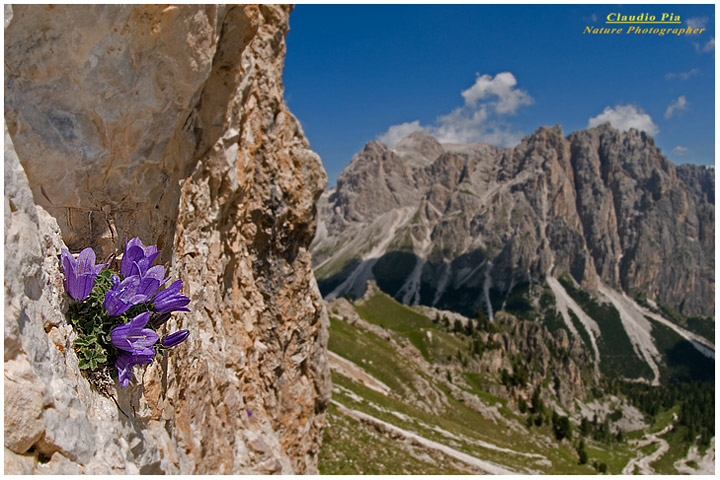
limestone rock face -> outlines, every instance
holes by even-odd
[[[714,190],[714,180],[710,187],[706,168],[686,165],[677,168],[665,159],[650,137],[636,131],[622,134],[609,128],[572,133],[568,138],[572,148],[578,206],[583,225],[583,233],[598,274],[609,284],[631,293],[639,292],[650,298],[670,305],[687,314],[714,314],[714,197],[705,193]]]
[[[390,149],[376,141],[369,142],[338,178],[337,185],[320,199],[320,224],[312,249],[322,293],[331,299],[346,294],[361,297],[367,280],[375,279],[382,290],[406,304],[421,304],[460,312],[473,318],[480,307],[489,313],[500,309],[514,289],[543,282],[547,275],[559,276],[566,272],[591,291],[603,283],[612,288],[665,303],[686,314],[714,314],[714,174],[712,169],[688,165],[677,167],[670,163],[647,135],[636,130],[620,133],[607,124],[565,136],[559,126],[540,128],[514,148],[499,148],[481,144],[463,145],[439,144],[425,133],[415,132]]]
[[[5,211],[5,473],[315,473],[330,387],[326,353],[328,322],[313,276],[308,246],[315,232],[315,205],[327,181],[317,155],[311,151],[298,122],[284,105],[281,79],[290,6],[49,6],[21,5],[5,11],[6,206]],[[189,329],[191,336],[166,359],[136,371],[136,379],[127,390],[115,385],[117,403],[96,393],[80,373],[72,346],[74,334],[63,318],[68,306],[57,256],[65,244],[74,252],[91,245],[100,259],[120,248],[125,238],[139,237],[147,244],[157,244],[172,279],[181,278],[193,311],[174,315],[166,330]]]

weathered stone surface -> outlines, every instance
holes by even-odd
[[[5,114],[10,137],[6,138],[5,182],[6,186],[5,354],[7,387],[8,363],[25,358],[44,387],[39,421],[37,397],[23,418],[37,424],[31,438],[5,443],[16,458],[6,459],[6,473],[314,473],[331,389],[326,354],[328,322],[312,272],[308,246],[315,232],[315,204],[326,182],[318,157],[310,149],[299,124],[284,105],[281,78],[290,6],[53,6],[17,6],[5,15]],[[67,304],[57,257],[64,242],[73,252],[90,245],[102,258],[121,246],[126,234],[162,248],[161,261],[170,267],[170,277],[184,280],[183,293],[191,298],[192,313],[177,314],[167,325],[167,332],[186,327],[191,337],[163,361],[136,371],[136,379],[127,390],[116,385],[117,403],[94,392],[78,370],[72,343],[74,335],[63,319]],[[19,160],[7,161],[14,144]],[[32,439],[28,454],[18,455]]]
[[[80,248],[90,241],[106,250],[117,244],[116,237],[127,233],[130,225],[157,238],[163,232],[162,244],[170,243],[172,209],[177,207],[177,181],[192,160],[191,135],[181,130],[210,72],[224,17],[216,6],[184,8],[147,5],[130,8],[110,8],[98,5],[46,6],[19,5],[14,7],[12,20],[6,29],[5,112],[9,129],[30,182],[35,200],[57,218],[65,241],[72,248]],[[142,208],[151,204],[158,209]]]
[[[45,430],[45,425],[41,418],[44,405],[44,385],[34,373],[25,356],[7,362],[5,366],[4,411],[4,430],[5,446],[17,453],[24,453],[41,438]]]

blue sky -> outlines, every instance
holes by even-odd
[[[313,149],[321,155],[331,186],[353,155],[369,140],[379,139],[389,144],[415,129],[423,129],[447,142],[483,141],[501,145],[513,145],[540,126],[560,124],[566,134],[608,120],[617,128],[637,127],[651,133],[664,153],[675,163],[714,164],[715,100],[715,5],[522,5],[514,6],[480,5],[441,6],[423,5],[298,5],[291,15],[284,74],[286,103],[300,120]],[[621,15],[653,14],[658,21],[664,12],[680,17],[680,24],[646,25],[641,28],[706,28],[698,35],[666,35],[625,33],[630,25],[605,25],[608,15],[615,12]],[[621,35],[582,34],[586,26],[625,28]]]

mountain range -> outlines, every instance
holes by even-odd
[[[607,124],[565,136],[559,126],[540,128],[513,149],[480,144],[441,144],[426,132],[414,132],[391,148],[377,141],[369,141],[340,175],[335,186],[320,197],[317,233],[311,247],[316,277],[325,299],[362,297],[368,281],[374,280],[382,291],[406,305],[424,305],[476,317],[479,313],[492,320],[497,311],[507,311],[525,318],[543,318],[552,331],[560,326],[572,336],[580,336],[604,372],[659,383],[663,361],[653,334],[654,323],[663,323],[709,356],[714,349],[714,297],[714,168],[670,163],[648,134],[634,129],[622,133]],[[626,359],[616,357],[621,345]]]
[[[634,129],[622,134],[607,124],[564,137],[559,126],[540,128],[514,148],[499,148],[483,144],[441,145],[425,132],[414,132],[391,149],[376,141],[369,142],[339,177],[336,187],[326,192],[319,204],[320,219],[313,254],[320,286],[325,295],[361,294],[365,280],[376,276],[382,289],[406,303],[458,308],[472,313],[481,306],[492,316],[492,306],[520,285],[569,272],[578,283],[594,290],[603,285],[671,306],[684,314],[712,314],[714,290],[714,169],[689,165],[676,167],[663,156],[651,137]]]

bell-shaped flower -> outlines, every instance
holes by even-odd
[[[112,276],[113,286],[107,291],[104,301],[104,306],[108,314],[112,316],[124,314],[129,308],[135,305],[149,301],[153,296],[160,286],[160,281],[152,277],[140,278],[137,274],[126,278],[121,282],[117,276]]]
[[[145,247],[139,237],[135,237],[126,243],[122,259],[120,265],[121,273],[126,278],[133,275],[138,275],[143,277],[152,264],[155,259],[160,253],[154,245]]]
[[[66,248],[61,250],[61,260],[66,280],[66,289],[70,296],[77,300],[83,300],[89,296],[94,286],[95,279],[99,273],[106,264],[95,265],[95,261],[96,257],[94,251],[90,248],[85,248],[78,256],[77,261]]]
[[[155,352],[153,347],[157,342],[160,336],[153,330],[148,328],[144,328],[148,322],[150,316],[150,312],[143,312],[132,319],[131,321],[116,327],[111,331],[110,338],[113,345],[117,348],[136,355],[148,355],[152,356]]]
[[[166,347],[173,347],[181,343],[188,338],[190,332],[187,330],[180,330],[164,337],[161,343]]]
[[[168,321],[171,316],[171,312],[165,312],[167,313],[158,314],[153,317],[150,322],[151,326],[156,329],[163,325],[164,323]]]
[[[175,311],[189,311],[189,309],[184,307],[190,302],[189,298],[179,293],[179,292],[182,287],[182,280],[177,280],[164,290],[154,296],[154,310],[160,314]]]
[[[158,265],[145,269],[138,265],[137,268],[140,273],[141,278],[153,278],[157,280],[161,285],[165,283],[169,278],[163,278],[165,273],[165,269],[162,265]]]
[[[122,387],[127,387],[129,384],[130,377],[133,366],[142,364],[151,363],[154,355],[154,350],[151,355],[134,355],[136,354],[122,352],[117,358],[115,363],[118,373],[118,378]]]

